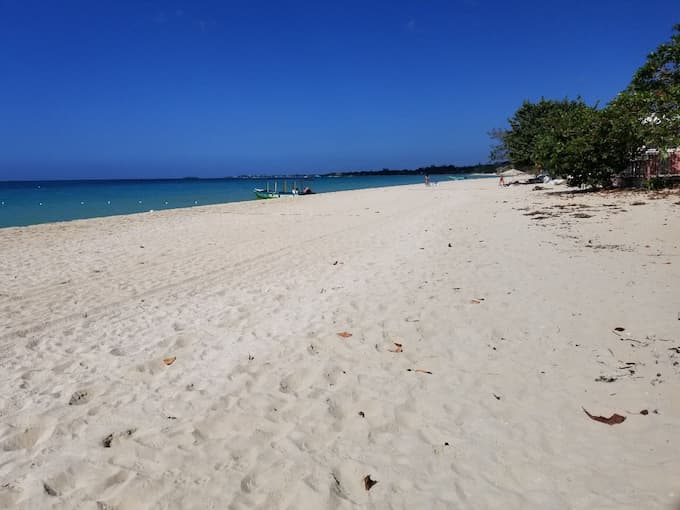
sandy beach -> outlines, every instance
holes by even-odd
[[[35,509],[316,509],[327,508],[464,509],[676,509],[680,502],[680,195],[639,193],[553,194],[526,186],[499,188],[495,180],[471,180],[327,194],[194,208],[0,230],[0,508]]]

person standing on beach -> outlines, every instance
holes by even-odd
[[[499,181],[499,186],[505,186],[504,176],[502,175],[501,174]]]
[[[430,185],[430,180],[429,175],[425,175],[425,185],[428,186]]]

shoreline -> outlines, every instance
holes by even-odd
[[[212,187],[206,188],[204,182],[198,183],[181,180],[149,181],[148,188],[141,189],[125,187],[135,181],[107,181],[99,184],[93,181],[85,184],[95,187],[85,191],[81,188],[67,191],[73,195],[64,201],[64,190],[50,191],[37,189],[40,194],[46,191],[54,195],[35,195],[36,188],[27,188],[16,196],[0,196],[0,229],[13,227],[125,215],[202,206],[254,201],[253,185],[263,187],[268,181],[257,179],[231,179],[232,184],[220,189]],[[315,181],[312,186],[316,194],[334,192],[418,184],[421,180],[414,181],[414,176],[359,176],[361,177],[327,178]],[[5,225],[7,218],[12,218],[21,225]],[[183,192],[178,195],[176,185],[182,185]],[[155,185],[174,187],[154,188]],[[108,185],[112,182],[116,184],[113,188]]]
[[[669,446],[680,440],[680,405],[674,393],[680,378],[677,304],[680,300],[678,196],[554,195],[521,187],[498,188],[494,180],[443,181],[429,189],[420,184],[325,193],[292,200],[240,202],[0,229],[0,247],[7,262],[0,269],[0,351],[4,392],[0,397],[0,445],[6,460],[0,468],[0,506],[11,508],[68,508],[100,504],[118,509],[203,507],[366,508],[383,505],[411,507],[612,508],[670,507],[680,500],[672,474],[680,469],[680,461]],[[625,422],[611,426],[591,420],[581,408],[597,416],[623,415]],[[364,476],[379,482],[366,491]]]
[[[115,214],[104,216],[97,216],[85,218],[80,218],[25,225],[0,227],[0,233],[13,229],[24,229],[37,227],[58,226],[81,222],[105,220],[109,218],[126,219],[131,219],[138,216],[185,210],[199,210],[204,208],[221,207],[236,204],[249,204],[253,203],[260,204],[273,201],[278,199],[263,200],[254,198],[255,199],[216,203],[191,205],[161,209],[156,209],[129,213]],[[366,190],[379,190],[393,188],[403,187],[424,186],[421,184],[403,184],[399,185],[378,187],[328,191],[309,195],[292,196],[284,195],[277,200],[302,199],[307,199],[313,195],[328,195],[337,193],[354,192]]]

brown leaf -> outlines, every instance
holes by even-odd
[[[609,417],[595,416],[591,414],[584,408],[582,408],[587,415],[593,420],[606,424],[611,425],[619,424],[624,422],[626,418],[616,413]]]
[[[176,357],[174,356],[172,357],[168,357],[163,359],[163,361],[167,366],[171,365],[176,361]]]
[[[370,475],[371,474],[367,475],[363,478],[365,488],[368,492],[376,483],[377,485],[378,481],[372,480]]]
[[[345,331],[337,333],[337,335],[343,338],[348,338],[352,336],[352,333],[351,333]]]
[[[389,349],[390,352],[399,353],[403,352],[403,347],[401,343],[393,342],[396,347],[395,349]]]
[[[475,299],[473,299],[469,302],[472,304],[480,304],[481,302],[482,301]]]

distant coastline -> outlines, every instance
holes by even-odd
[[[490,174],[495,173],[497,169],[507,163],[502,162],[460,166],[454,165],[433,165],[411,169],[394,169],[384,168],[380,170],[365,170],[321,173],[315,172],[289,174],[285,173],[277,174],[243,174],[235,176],[211,177],[187,176],[182,177],[152,178],[132,178],[74,179],[59,179],[55,180],[45,179],[11,180],[0,180],[0,183],[51,182],[61,182],[65,181],[76,182],[86,182],[109,181],[131,182],[144,181],[149,182],[176,181],[180,180],[189,181],[217,181],[235,179],[304,179],[346,177],[380,176],[417,175],[445,175]]]
[[[493,163],[481,164],[474,165],[459,166],[453,165],[433,165],[425,167],[420,167],[416,169],[391,169],[385,168],[381,170],[354,171],[346,172],[331,173],[323,175],[328,177],[335,176],[353,176],[376,175],[416,175],[469,174],[486,174],[495,173],[498,167],[502,166],[506,163]]]
[[[257,175],[240,175],[236,178],[248,179],[277,178],[298,178],[325,177],[329,178],[338,177],[373,176],[416,175],[450,175],[473,174],[490,174],[495,173],[498,168],[506,164],[506,162],[490,163],[460,166],[452,165],[432,165],[425,167],[421,167],[414,169],[394,169],[384,168],[380,170],[367,170],[336,172],[323,173],[289,174]],[[188,177],[185,179],[198,179],[195,177]]]

